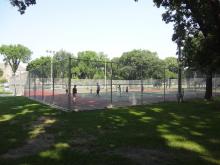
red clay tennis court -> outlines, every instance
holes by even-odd
[[[73,102],[72,95],[70,98],[70,105],[69,102],[69,98],[68,93],[66,93],[65,89],[55,89],[53,94],[53,90],[49,89],[45,89],[43,90],[39,89],[35,90],[29,90],[31,91],[26,90],[24,94],[32,99],[39,101],[44,102],[48,104],[57,106],[66,109],[70,109],[74,111],[88,110],[99,109],[103,109],[110,106],[120,107],[121,106],[129,106],[145,104],[160,102],[165,101],[177,101],[177,89],[175,88],[165,90],[165,94],[163,88],[145,88],[142,92],[136,88],[131,89],[127,92],[123,91],[119,92],[120,91],[113,91],[111,100],[111,91],[101,90],[99,97],[95,92],[90,93],[92,92],[89,90],[81,88],[77,94],[76,98],[76,102]],[[192,89],[184,90],[184,99],[197,98],[203,98],[205,90],[200,90],[202,89],[196,91]]]

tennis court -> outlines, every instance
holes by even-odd
[[[167,101],[177,101],[178,85],[178,78],[172,78],[166,75],[167,67],[161,72],[161,77],[146,76],[144,69],[148,66],[141,66],[135,73],[129,72],[117,63],[113,62],[93,61],[69,58],[63,61],[57,61],[53,63],[53,68],[48,69],[48,66],[40,66],[40,67],[30,71],[26,82],[24,95],[32,99],[46,103],[51,105],[55,105],[63,108],[69,110],[77,111],[86,110],[102,109],[108,107],[118,107],[138,105]],[[205,94],[206,82],[206,77],[200,74],[200,77],[193,73],[190,75],[183,73],[181,85],[181,95],[183,95],[185,100],[193,98],[203,98]],[[219,94],[220,78],[215,76],[213,80],[213,90],[214,96]],[[83,70],[75,70],[78,63],[95,68],[94,72],[82,69]],[[75,103],[73,100],[72,92],[74,85],[76,85],[77,91]],[[98,85],[101,88],[99,96],[96,93]],[[121,74],[116,74],[119,70]]]
[[[75,111],[87,110],[100,109],[113,106],[114,107],[129,106],[145,104],[160,102],[167,101],[177,101],[177,88],[151,88],[146,85],[142,91],[140,85],[130,85],[127,92],[126,89],[126,85],[120,85],[122,89],[118,89],[118,85],[112,85],[112,95],[111,93],[111,89],[108,85],[106,89],[105,86],[101,88],[99,96],[96,93],[96,86],[77,86],[78,91],[76,96],[76,100],[77,101],[73,102],[72,94],[69,95],[68,91],[66,91],[66,85],[64,84],[57,85],[55,89],[50,89],[51,84],[44,85],[42,90],[42,84],[36,84],[36,88],[33,90],[26,90],[25,95],[35,100],[42,101],[46,103]],[[203,98],[205,93],[204,87],[199,89],[184,89],[184,100],[192,98]]]

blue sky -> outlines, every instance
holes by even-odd
[[[163,13],[163,9],[159,9],[154,6],[152,0],[139,0],[138,4],[131,0],[37,0],[37,5],[28,8],[24,15],[20,15],[15,8],[10,5],[8,0],[0,0],[0,17],[1,21],[0,32],[0,44],[23,44],[33,51],[32,59],[46,55],[46,49],[57,51],[63,49],[71,52],[75,54],[79,51],[92,50],[106,53],[110,58],[119,56],[124,52],[136,49],[147,49],[154,52],[157,52],[160,58],[164,58],[168,56],[175,56],[176,49],[176,45],[170,40],[173,32],[173,28],[171,24],[166,24],[162,21],[161,14]]]

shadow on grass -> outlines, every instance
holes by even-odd
[[[152,165],[159,164],[198,164],[202,165],[208,164],[212,165],[216,164],[220,164],[220,104],[219,100],[214,102],[206,102],[199,100],[184,103],[179,105],[175,103],[166,103],[107,110],[74,113],[65,113],[52,109],[47,106],[34,102],[22,97],[16,97],[13,101],[12,97],[0,99],[1,110],[0,113],[0,129],[2,134],[0,138],[0,153],[2,154],[11,149],[20,147],[25,144],[32,134],[26,128],[34,123],[40,117],[44,116],[53,117],[55,120],[50,127],[45,127],[43,131],[36,132],[36,136],[39,134],[53,134],[54,138],[53,144],[48,148],[36,153],[32,156],[28,156],[15,159],[1,159],[0,164],[42,164],[139,164],[148,164]]]

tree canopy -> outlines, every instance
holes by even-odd
[[[26,47],[22,45],[18,44],[19,45],[2,45],[0,48],[0,54],[3,55],[5,63],[10,65],[11,68],[14,74],[15,74],[19,66],[20,62],[26,63],[30,60],[32,52]]]
[[[24,14],[26,9],[28,6],[36,4],[36,0],[9,0],[12,6],[17,7],[19,12],[21,13],[19,14]]]
[[[151,52],[147,50],[131,50],[133,51],[126,52],[122,54],[118,61],[117,74],[118,72],[120,78],[125,79],[132,79],[130,80],[145,78],[162,78],[163,76],[163,71],[164,65],[162,60],[160,59],[159,58],[155,52]]]
[[[220,0],[206,0],[202,1],[192,0],[174,0],[170,1],[164,0],[153,0],[157,7],[165,7],[165,12],[162,16],[164,21],[167,23],[174,22],[174,33],[172,39],[180,48],[183,47],[183,52],[181,60],[185,66],[205,72],[207,76],[206,83],[206,91],[205,98],[209,100],[212,96],[212,74],[220,68],[220,31]]]
[[[159,59],[156,53],[145,50],[134,50],[127,52],[123,53],[121,57],[116,57],[111,60],[102,52],[98,53],[94,51],[83,51],[78,53],[77,56],[74,56],[70,53],[61,50],[54,55],[53,60],[53,73],[56,78],[67,78],[69,73],[69,59],[71,56],[71,72],[74,79],[105,79],[105,70],[108,80],[111,76],[111,69],[110,62],[112,62],[113,79],[120,79],[135,80],[143,78],[144,79],[152,78],[159,79],[163,78],[164,70],[166,66],[167,70],[166,76],[170,78],[176,78],[177,66],[177,62],[176,58],[172,57],[168,58],[164,60]],[[45,78],[50,77],[51,61],[51,57],[41,57],[30,62],[27,67],[27,70],[32,71],[39,76],[44,76]],[[42,69],[44,70],[45,74],[42,74]]]

